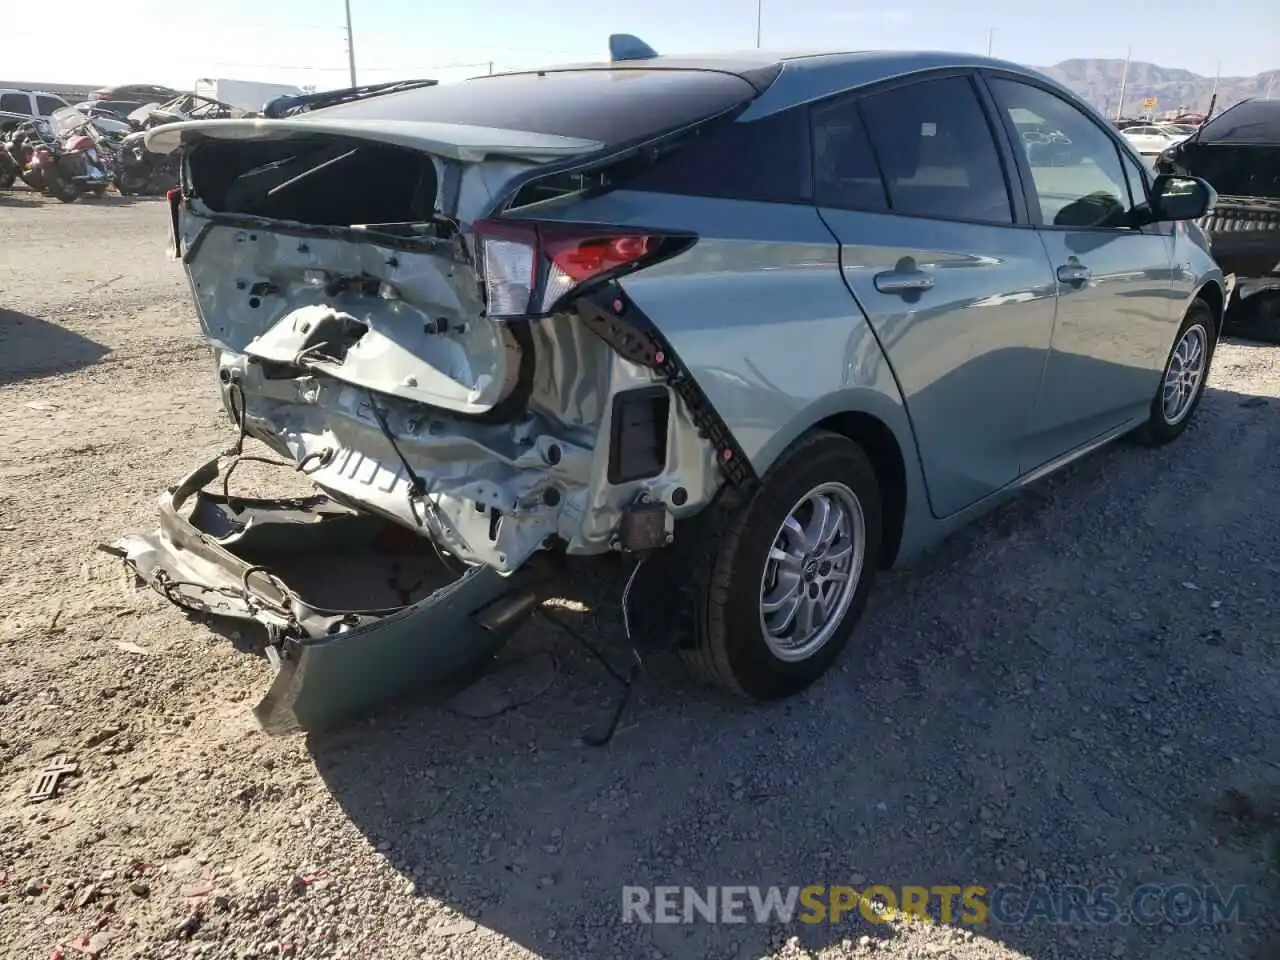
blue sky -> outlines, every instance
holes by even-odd
[[[1133,58],[1212,76],[1220,62],[1224,77],[1280,68],[1280,2],[1270,0],[1072,0],[1056,5],[1032,0],[761,0],[763,47],[777,49],[935,49],[985,52],[992,27],[994,55],[1037,66],[1075,57],[1123,57],[1132,43]],[[11,80],[118,83],[150,80],[188,88],[196,77],[229,77],[330,87],[344,85],[347,78],[343,0],[115,0],[104,8],[99,0],[60,0],[54,28],[42,3],[10,3],[0,31],[5,40],[0,72]],[[750,49],[756,45],[756,0],[594,0],[588,3],[521,3],[513,0],[351,0],[359,81],[363,82],[421,75],[449,81],[494,70],[603,57],[609,32],[632,32],[662,52]]]

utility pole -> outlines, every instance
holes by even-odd
[[[756,5],[756,49],[761,49],[761,44],[762,9],[762,0],[757,0]]]
[[[355,88],[357,85],[356,70],[352,26],[351,7],[350,0],[344,0],[345,5],[347,40],[349,64],[350,86]]]
[[[1220,78],[1221,68],[1221,61],[1218,61],[1215,73],[1214,82],[1211,95],[1211,107],[1216,101]]]
[[[1130,45],[1127,52],[1120,90],[1119,101],[1117,107],[1116,120],[1122,119],[1123,115],[1125,96],[1127,88],[1127,80],[1131,61],[1132,49]]]
[[[998,28],[993,27],[988,30],[987,51],[987,56],[992,56],[994,34]]]

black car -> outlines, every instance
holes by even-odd
[[[93,91],[89,98],[95,100],[134,101],[138,103],[162,102],[170,100],[181,95],[182,91],[160,85],[148,84],[133,84],[111,87],[106,87]]]
[[[134,100],[89,100],[74,104],[75,109],[91,117],[104,117],[120,120],[127,120],[129,114],[146,105],[146,102]]]
[[[1212,184],[1220,196],[1217,205],[1201,222],[1210,240],[1213,253],[1224,273],[1236,275],[1240,319],[1266,331],[1269,337],[1280,336],[1280,100],[1245,99],[1213,118],[1187,139],[1166,149],[1156,160],[1156,172],[1199,176]]]

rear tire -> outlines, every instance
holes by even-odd
[[[1213,309],[1203,300],[1197,299],[1191,305],[1176,335],[1155,396],[1152,401],[1149,419],[1132,435],[1136,441],[1147,446],[1156,447],[1170,443],[1185,431],[1199,406],[1209,374],[1218,336],[1218,326]]]
[[[824,674],[846,645],[865,606],[876,573],[882,534],[881,494],[874,469],[862,448],[842,435],[817,430],[794,443],[768,472],[750,502],[704,532],[707,562],[693,564],[695,633],[691,646],[681,651],[694,671],[703,678],[738,695],[761,701],[777,700],[801,692]]]

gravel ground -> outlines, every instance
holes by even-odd
[[[466,718],[458,702],[420,701],[331,736],[273,739],[259,733],[248,710],[270,682],[263,658],[136,587],[96,544],[153,525],[156,493],[233,439],[220,412],[179,267],[164,258],[165,209],[155,201],[58,204],[17,191],[0,195],[0,726],[0,949],[4,957],[336,957],[356,958],[849,957],[1278,957],[1280,626],[1280,521],[1274,508],[1280,464],[1280,364],[1276,348],[1224,342],[1198,420],[1181,442],[1160,452],[1116,445],[884,580],[842,665],[804,697],[765,710],[725,701],[688,683],[675,657],[650,640],[649,672],[616,740],[603,750],[580,746],[579,734],[603,719],[612,693],[597,665],[561,632],[531,624],[507,652],[505,670],[465,696],[495,706],[554,681],[548,693],[489,721]],[[986,924],[970,927],[908,923],[623,925],[622,885],[796,884],[1067,885],[1244,885],[1246,919],[1212,924]],[[561,611],[617,649],[616,570],[572,587]],[[40,770],[61,754],[79,765],[56,800],[26,803]]]

